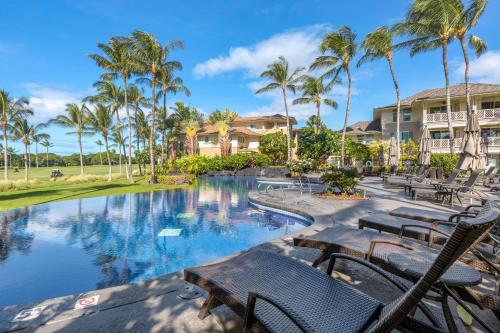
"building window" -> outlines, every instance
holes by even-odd
[[[449,139],[449,132],[447,131],[433,131],[429,134],[431,134],[432,139]]]
[[[483,128],[482,130],[481,128],[482,135],[486,135],[488,137],[500,137],[500,128]]]
[[[204,142],[207,143],[209,142],[209,137],[207,136],[204,137]]]
[[[392,122],[395,122],[393,123],[397,122],[397,110],[393,110],[392,113]]]
[[[429,112],[430,114],[441,113],[446,113],[446,105],[441,105],[443,106],[431,107],[429,108]],[[453,108],[452,109],[453,111]]]
[[[238,137],[238,142],[241,144],[245,143],[245,137]]]
[[[251,129],[255,129],[258,127],[254,124],[251,124],[250,127]]]
[[[481,109],[489,109],[500,108],[500,101],[486,101],[481,103]]]
[[[413,133],[410,131],[404,131],[400,133],[400,141],[406,143],[408,140],[413,139]]]
[[[407,122],[411,121],[411,110],[406,109],[408,110],[403,110],[403,121]]]

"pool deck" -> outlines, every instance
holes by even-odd
[[[8,306],[0,309],[0,332],[121,332],[126,331],[143,332],[241,332],[241,322],[231,311],[224,307],[220,307],[204,320],[199,320],[197,316],[204,298],[185,299],[187,285],[182,279],[182,273],[178,272],[133,285],[127,285],[92,291],[82,294],[51,299],[31,304]],[[359,187],[369,196],[371,200],[349,201],[334,201],[315,197],[308,194],[287,193],[286,201],[280,196],[254,193],[250,195],[251,200],[305,215],[314,218],[315,222],[312,226],[297,232],[258,246],[269,251],[279,252],[310,264],[318,254],[317,250],[293,247],[292,236],[312,234],[334,224],[343,224],[356,227],[358,217],[375,212],[385,212],[401,206],[454,211],[449,207],[426,201],[412,201],[399,189],[387,189],[382,187],[380,178],[366,178]],[[343,262],[335,276],[346,281],[363,291],[385,302],[396,297],[400,294],[377,277],[365,269]],[[32,319],[15,321],[15,317],[22,311],[37,307],[45,307],[39,316]],[[498,327],[498,321],[490,311],[483,311],[472,305],[473,310],[492,327]],[[98,296],[98,304],[76,309],[75,305],[79,299],[90,302]],[[460,332],[484,332],[477,326],[467,328],[457,319]],[[480,287],[488,289],[493,288],[493,281],[486,279]],[[436,303],[428,302],[435,311],[436,315],[442,318],[442,314]],[[456,306],[452,303],[452,310]]]

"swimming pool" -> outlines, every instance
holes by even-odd
[[[246,249],[305,227],[312,222],[300,218],[262,211],[251,206],[248,202],[248,192],[256,187],[255,178],[235,177],[213,177],[202,179],[195,188],[91,198],[42,204],[0,214],[0,306],[25,303],[38,300],[145,280],[193,266]]]

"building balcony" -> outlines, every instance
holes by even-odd
[[[436,152],[449,152],[450,143],[449,139],[431,139],[430,142],[431,151]],[[500,137],[488,137],[488,153],[493,151],[498,152],[500,151]],[[462,138],[455,138],[454,140],[455,148],[460,149],[462,144]]]
[[[498,122],[500,125],[500,108],[493,109],[485,109],[477,110],[476,113],[479,120],[486,120],[486,122]],[[447,123],[448,117],[446,113],[436,113],[432,114],[426,114],[426,123]],[[459,123],[465,123],[467,119],[467,113],[468,112],[464,111],[451,112],[452,121]]]

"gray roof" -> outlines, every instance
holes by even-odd
[[[346,128],[346,132],[352,135],[356,135],[369,134],[377,132],[381,132],[381,128],[380,119],[376,119],[372,121],[359,121],[351,125]]]
[[[427,89],[420,92],[411,96],[405,98],[401,100],[401,106],[411,106],[414,102],[429,99],[440,98],[445,96],[446,94],[445,88],[434,88],[432,89]],[[471,95],[476,95],[480,94],[500,92],[500,84],[471,83],[469,85]],[[450,93],[451,97],[465,96],[465,84],[461,83],[450,87]],[[385,108],[392,107],[396,106],[396,103],[390,105],[379,108]]]

